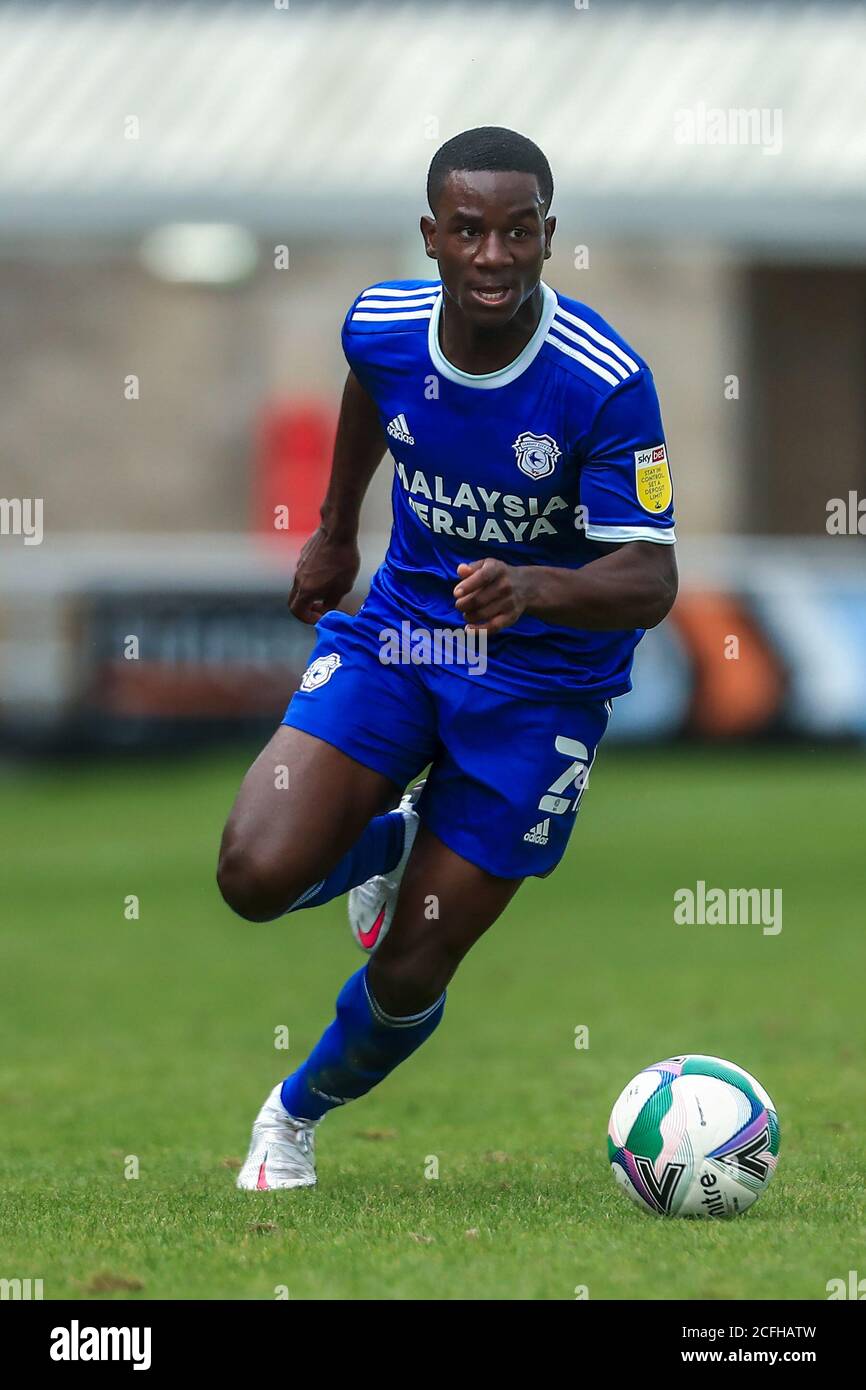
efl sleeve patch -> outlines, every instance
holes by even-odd
[[[648,512],[655,514],[666,511],[672,502],[672,483],[665,445],[661,444],[653,447],[636,451],[634,455],[636,494],[641,507]]]
[[[674,543],[673,486],[656,388],[647,368],[612,391],[599,408],[582,449],[579,491],[586,518],[585,533],[587,539],[610,543],[649,539],[665,543]]]

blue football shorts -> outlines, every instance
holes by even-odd
[[[485,686],[483,674],[457,674],[448,664],[382,664],[379,624],[334,610],[317,623],[317,641],[298,691],[294,694],[282,722],[326,741],[358,762],[390,778],[401,790],[430,763],[427,782],[417,807],[424,824],[455,853],[497,877],[514,878],[551,873],[565,851],[599,743],[606,730],[611,711],[610,701],[593,697],[545,701],[528,699]]]

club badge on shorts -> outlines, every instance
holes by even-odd
[[[670,505],[672,498],[672,484],[665,444],[635,451],[636,492],[639,503],[647,512],[654,513],[665,511]]]
[[[517,465],[523,473],[534,480],[549,476],[553,472],[557,459],[561,456],[561,451],[553,438],[547,435],[538,436],[529,432],[522,432],[512,446],[515,451]]]
[[[336,668],[341,664],[341,658],[336,652],[316,658],[308,667],[303,674],[299,687],[301,691],[310,692],[318,688],[328,681]]]

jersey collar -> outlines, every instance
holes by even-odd
[[[537,328],[519,355],[510,363],[501,368],[487,374],[470,374],[456,367],[444,357],[439,342],[439,325],[442,311],[443,291],[435,300],[429,322],[428,337],[428,347],[431,360],[438,373],[453,382],[475,389],[493,389],[509,384],[522,374],[535,359],[547,335],[558,303],[556,293],[542,281],[543,301],[542,311]]]

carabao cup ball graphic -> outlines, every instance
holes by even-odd
[[[780,1135],[777,1114],[771,1098],[753,1076],[733,1063],[700,1053],[669,1058],[643,1070],[626,1086],[613,1107],[609,1125],[608,1152],[615,1179],[638,1206],[655,1213],[673,1216],[723,1217],[741,1213],[753,1204],[769,1183],[777,1163]]]

